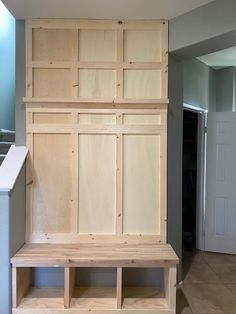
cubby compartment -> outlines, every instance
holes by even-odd
[[[24,309],[64,309],[64,269],[55,267],[51,268],[45,267],[36,268],[32,267],[17,267],[13,269],[13,308]]]
[[[69,307],[73,309],[79,309],[84,310],[89,309],[93,310],[110,309],[117,309],[116,288],[116,268],[88,268],[84,268],[69,268],[65,270],[65,283],[69,283],[65,285],[65,301],[66,307]]]
[[[122,287],[123,302],[122,307],[124,309],[167,309],[168,305],[165,296],[163,284],[164,272],[164,268],[125,268],[123,269],[122,282],[123,282]]]

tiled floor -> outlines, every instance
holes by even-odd
[[[194,313],[201,314],[219,313],[228,314],[236,314],[236,255],[231,255],[202,252],[190,253],[184,258],[183,267],[183,278],[184,276],[183,284],[177,290],[177,314],[190,314]]]

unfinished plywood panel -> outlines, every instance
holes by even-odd
[[[113,70],[95,70],[89,69],[91,70],[79,70],[79,97],[81,98],[104,99],[115,98],[116,92],[116,72]]]
[[[115,157],[116,155],[115,136],[111,135],[80,135],[79,138],[79,219],[79,233],[108,234],[115,233],[115,178],[116,168]]]
[[[144,125],[142,124],[149,125],[157,125],[161,124],[161,115],[149,114],[150,115],[144,114],[140,115],[130,114],[125,114],[123,118],[124,122],[124,124],[133,125],[137,125],[139,124]]]
[[[69,134],[35,134],[33,138],[33,186],[34,184],[33,192],[32,209],[33,207],[32,218],[32,233],[63,233],[70,232],[70,218],[72,202],[71,196],[72,186],[72,148],[71,139]]]
[[[160,98],[161,94],[161,71],[159,70],[125,70],[124,75],[124,97],[128,99],[155,99]]]
[[[78,50],[79,52],[79,61],[95,62],[96,61],[116,61],[116,30],[79,30],[79,46]]]
[[[97,124],[101,125],[108,124],[116,124],[116,115],[108,114],[79,114],[79,124]]]
[[[162,57],[161,52],[162,54],[161,45],[161,30],[154,31],[156,30],[124,30],[124,60],[127,62],[161,62]]]
[[[71,73],[69,69],[34,69],[33,74],[33,96],[36,97],[58,97],[56,98],[65,97],[71,97]]]
[[[38,124],[66,124],[71,123],[72,115],[69,113],[34,113],[33,116],[33,123]]]
[[[155,100],[159,102],[167,103],[168,75],[167,71],[168,63],[168,23],[164,21],[123,21],[55,20],[33,20],[27,22],[27,55],[26,59],[27,69],[27,98],[31,100],[43,100],[49,102],[54,101],[55,97],[61,100],[66,99],[79,102],[85,99],[92,102],[104,100],[106,102],[117,102],[130,100],[144,103],[148,100]]]
[[[71,61],[72,57],[73,30],[53,29],[45,29],[39,28],[41,29],[35,28],[37,29],[33,29],[33,42],[32,40],[33,61]]]
[[[124,223],[123,232],[130,234],[158,234],[160,231],[160,166],[160,138],[156,135],[124,135],[124,161],[123,192],[123,207]]]

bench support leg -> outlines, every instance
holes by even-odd
[[[167,302],[170,309],[175,309],[176,307],[176,267],[172,267],[168,268],[165,268],[164,271],[164,281],[165,293]]]

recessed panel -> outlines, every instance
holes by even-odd
[[[116,137],[113,135],[79,135],[79,218],[78,216],[79,233],[91,234],[113,234],[115,231],[115,197],[116,159]]]
[[[33,157],[34,161],[33,182],[33,202],[32,206],[33,210],[32,215],[33,229],[33,233],[61,233],[70,232],[71,199],[72,183],[72,153],[71,136],[66,134],[35,134],[33,144]]]
[[[161,98],[161,70],[124,70],[124,98],[129,99],[156,99]]]
[[[32,41],[33,47],[32,46],[33,61],[71,61],[72,57],[72,48],[73,32],[72,30],[54,29],[33,29],[33,37]]]
[[[124,124],[133,125],[139,125],[137,124],[144,125],[148,124],[147,125],[153,124],[151,125],[160,124],[161,122],[161,116],[159,115],[151,114],[153,115],[141,114],[124,114],[123,118]]]
[[[132,30],[128,30],[124,32],[124,57],[126,62],[161,62],[161,31],[147,30],[144,31],[140,30],[136,31]]]
[[[107,114],[79,114],[79,124],[101,124],[99,125],[106,124],[116,124],[116,117],[115,115]]]
[[[93,62],[100,61],[116,61],[116,32],[111,30],[79,30],[79,61],[89,61]]]
[[[160,205],[159,207],[160,199],[160,137],[157,135],[124,135],[124,157],[123,166],[124,170],[123,177],[123,224],[124,222],[123,232],[127,234],[159,234],[160,228]]]
[[[34,69],[33,72],[33,96],[36,97],[71,97],[71,76],[70,78],[71,71],[68,69]]]
[[[79,70],[79,97],[82,98],[100,99],[105,98],[111,98],[115,98],[116,92],[116,71],[112,70]]]
[[[71,123],[71,114],[67,113],[34,113],[33,116],[33,123],[38,124],[66,124]]]

